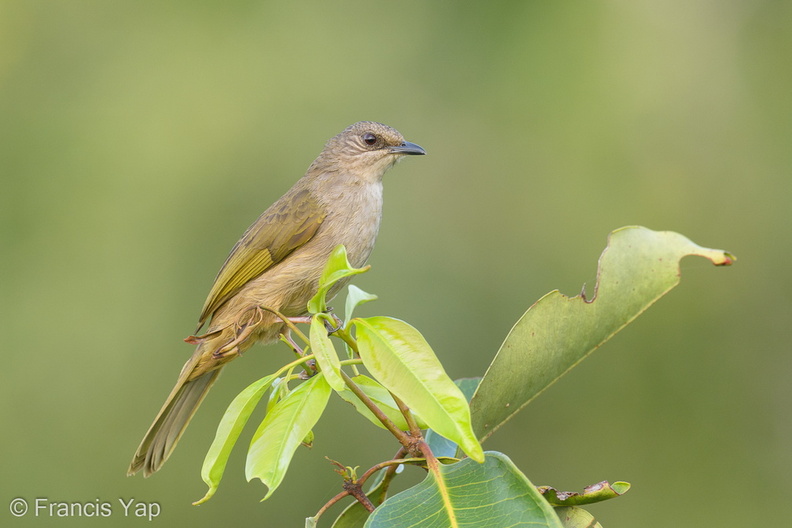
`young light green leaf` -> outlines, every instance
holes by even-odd
[[[248,452],[246,464],[246,477],[248,481],[258,477],[268,488],[268,492],[262,501],[267,499],[281,483],[296,449],[311,431],[323,412],[331,393],[331,389],[323,374],[319,373],[294,389],[268,413],[254,435]]]
[[[355,308],[361,304],[375,300],[378,298],[376,295],[367,293],[354,285],[349,285],[345,305],[345,312],[344,327],[346,328],[353,315]],[[351,359],[357,356],[345,342],[344,344],[344,348],[347,354],[347,357]]]
[[[393,421],[398,428],[405,431],[409,430],[409,426],[388,390],[375,380],[365,375],[359,375],[351,378],[354,383],[370,398],[375,405],[383,411],[385,415]],[[380,421],[360,400],[351,390],[344,388],[344,390],[337,392],[343,399],[353,405],[358,412],[380,428],[386,428]],[[414,413],[414,416],[419,427],[423,428],[428,427],[419,416]]]
[[[210,487],[205,496],[192,504],[197,505],[207,501],[214,495],[222,478],[230,453],[239,436],[255,407],[275,379],[276,375],[270,375],[255,382],[250,385],[234,398],[222,418],[218,427],[215,438],[209,449],[204,461],[201,473],[203,481]]]
[[[405,322],[387,317],[354,318],[360,356],[365,366],[380,383],[404,402],[415,414],[419,416],[435,431],[458,444],[468,456],[479,462],[483,461],[483,452],[472,430],[468,405],[464,395],[448,376],[427,342],[417,330]]]
[[[378,299],[377,295],[368,293],[354,285],[349,285],[347,289],[348,291],[345,304],[345,322],[351,320],[354,309],[359,305]]]
[[[483,464],[476,464],[470,459],[465,459],[457,463],[440,466],[442,486],[435,480],[435,475],[431,472],[423,482],[388,499],[370,515],[365,528],[387,528],[411,526],[426,528],[456,528],[464,526],[483,528],[523,527],[528,528],[563,528],[558,516],[531,483],[504,454],[488,451]]]
[[[267,404],[266,411],[269,412],[288,392],[288,385],[286,382],[286,376],[276,378],[272,383],[270,389],[271,389],[269,398]]]
[[[455,457],[458,448],[457,444],[437,433],[437,432],[429,428],[424,435],[425,440],[436,457]],[[474,378],[465,378],[454,380],[455,384],[459,387],[468,402],[470,401],[481,379],[479,376]]]
[[[544,296],[526,312],[509,333],[481,382],[470,404],[474,430],[482,441],[540,393],[613,335],[633,320],[680,281],[679,260],[688,255],[704,256],[716,265],[731,265],[736,257],[724,251],[700,247],[678,233],[653,231],[642,227],[632,226],[619,229],[610,234],[608,246],[600,258],[598,274],[593,298],[589,299],[583,294],[571,298],[554,291]]]
[[[343,245],[339,245],[333,250],[321,275],[316,295],[308,302],[308,309],[310,313],[323,313],[327,311],[326,297],[329,291],[336,282],[345,278],[368,271],[371,266],[365,266],[362,268],[354,268],[349,262],[347,256],[346,249]]]
[[[340,374],[341,364],[332,342],[327,333],[325,322],[329,321],[332,325],[332,321],[326,314],[318,313],[312,316],[310,328],[310,346],[315,358],[329,385],[336,391],[341,391],[347,388]]]

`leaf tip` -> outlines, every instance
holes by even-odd
[[[729,266],[735,263],[737,260],[736,256],[730,252],[724,251],[723,254],[722,260],[718,262],[715,262],[715,265],[720,266]]]
[[[736,262],[737,258],[735,255],[727,251],[718,249],[710,249],[704,248],[700,251],[690,253],[693,254],[704,257],[711,261],[712,264],[716,266],[731,266]]]
[[[206,494],[200,499],[192,503],[193,506],[197,506],[202,504],[209,500],[215,493],[217,489],[217,486],[210,486],[210,487]]]
[[[477,445],[473,448],[466,450],[468,457],[480,464],[485,462],[485,454],[481,446],[477,442]]]
[[[611,488],[619,495],[622,495],[627,492],[631,488],[631,484],[627,482],[621,481],[616,481],[611,484]]]

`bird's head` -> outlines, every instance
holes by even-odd
[[[314,163],[322,166],[326,170],[341,171],[354,174],[361,179],[369,181],[378,181],[387,170],[400,159],[407,155],[423,155],[427,152],[421,147],[408,141],[396,130],[384,124],[368,121],[361,121],[350,126],[328,141],[323,151]]]

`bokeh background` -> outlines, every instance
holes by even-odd
[[[507,453],[534,483],[575,490],[601,480],[629,480],[634,487],[626,497],[590,508],[606,527],[756,526],[788,499],[792,452],[790,177],[792,169],[792,3],[774,0],[527,2],[209,2],[29,1],[0,2],[0,193],[2,364],[0,371],[0,525],[46,526],[54,520],[10,515],[11,499],[115,503],[112,517],[91,521],[98,526],[141,526],[147,521],[124,517],[117,498],[160,503],[160,526],[299,526],[340,488],[326,456],[363,469],[394,454],[396,444],[338,401],[316,428],[315,447],[300,450],[282,487],[264,504],[262,484],[244,482],[244,448],[233,455],[218,494],[201,508],[189,505],[205,492],[199,468],[224,408],[240,390],[290,357],[285,348],[256,348],[225,371],[164,470],[148,480],[124,476],[129,459],[192,349],[180,340],[191,332],[215,273],[244,229],[302,174],[327,139],[357,119],[383,121],[426,148],[430,155],[406,160],[386,176],[385,216],[370,272],[355,283],[381,297],[359,313],[401,317],[421,329],[453,377],[481,375],[513,322],[539,297],[554,288],[571,295],[594,283],[596,263],[610,230],[629,224],[679,231],[701,245],[731,250],[740,260],[732,268],[715,268],[702,259],[685,259],[681,285],[530,405],[484,446]],[[86,519],[60,519],[59,526],[85,526]]]

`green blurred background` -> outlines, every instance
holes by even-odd
[[[291,357],[280,347],[256,348],[225,371],[164,470],[149,480],[124,476],[129,459],[192,349],[180,340],[191,332],[215,273],[244,229],[303,173],[327,139],[358,119],[385,121],[428,150],[429,156],[407,160],[386,176],[385,216],[370,272],[355,283],[381,297],[359,313],[401,317],[421,329],[453,377],[481,375],[510,327],[535,300],[554,288],[571,295],[594,282],[596,262],[611,229],[630,224],[679,231],[702,245],[730,250],[740,258],[733,268],[714,268],[703,259],[685,259],[681,285],[507,424],[484,447],[505,451],[534,483],[575,490],[603,479],[631,481],[634,489],[624,498],[590,508],[606,527],[757,526],[787,500],[792,466],[790,216],[792,153],[792,3],[774,0],[527,2],[344,2],[79,2],[7,1],[0,3],[0,208],[2,321],[0,519],[2,526],[49,526],[51,518],[12,518],[7,507],[12,498],[114,503],[113,516],[91,523],[106,526],[143,525],[144,520],[124,518],[118,497],[161,504],[160,526],[299,526],[340,488],[324,455],[362,469],[393,455],[396,444],[341,403],[332,403],[310,451],[301,448],[282,487],[263,505],[264,486],[244,481],[242,449],[233,455],[218,495],[201,508],[189,505],[205,493],[199,467],[224,408],[241,389]],[[85,526],[86,519],[60,519],[59,526]]]

